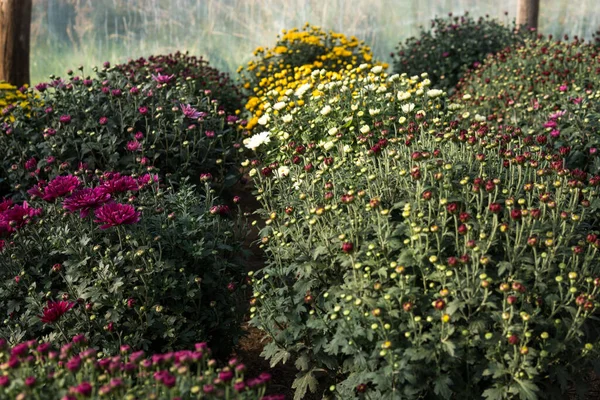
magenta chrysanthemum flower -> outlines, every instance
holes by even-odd
[[[180,105],[181,110],[185,117],[192,119],[198,119],[201,115],[201,114],[198,110],[194,108],[189,104],[185,105],[181,104]]]
[[[113,174],[108,174],[106,178],[101,180],[102,187],[106,189],[107,193],[120,193],[130,191],[136,191],[140,188],[137,182],[132,176],[123,176],[118,173]]]
[[[71,121],[71,116],[69,115],[62,115],[59,117],[59,121],[64,124],[69,124]]]
[[[15,205],[5,210],[0,213],[0,234],[5,233],[12,233],[29,222],[33,217],[41,215],[42,210],[36,208],[30,207],[26,201],[21,205]]]
[[[61,301],[53,301],[49,300],[46,307],[43,308],[42,315],[38,316],[43,323],[47,324],[51,324],[55,322],[63,315],[70,310],[75,306],[75,302]]]
[[[134,141],[129,141],[126,146],[126,148],[128,151],[135,152],[140,151],[142,147],[141,143],[137,140],[132,140]]]
[[[97,187],[95,188],[86,188],[75,192],[69,197],[64,200],[63,204],[63,208],[71,212],[80,211],[80,217],[85,219],[91,210],[96,208],[109,201],[111,197],[110,195],[104,187]]]
[[[35,157],[32,157],[26,161],[24,165],[26,170],[30,171],[35,169],[37,166],[37,161]]]
[[[159,73],[156,75],[152,75],[153,80],[160,84],[166,84],[170,82],[174,77],[174,75],[163,75]]]
[[[71,193],[80,186],[81,183],[78,177],[71,175],[65,176],[59,176],[50,181],[44,189],[43,195],[41,196],[43,200],[50,202],[53,201],[59,197],[62,197],[66,195]]]
[[[120,225],[133,224],[137,223],[140,218],[140,213],[136,211],[133,205],[117,203],[107,203],[95,210],[95,222],[101,224],[100,229],[106,229]]]
[[[10,208],[14,204],[11,199],[2,199],[2,201],[0,203],[0,213],[4,212],[5,211]]]

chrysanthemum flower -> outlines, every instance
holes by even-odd
[[[98,187],[94,188],[87,188],[77,191],[63,201],[63,208],[71,212],[80,211],[80,218],[86,218],[90,211],[109,201],[111,197],[110,195],[104,187]]]
[[[58,176],[48,183],[48,184],[43,190],[41,198],[46,201],[51,202],[58,198],[66,195],[71,193],[80,186],[81,183],[78,177],[71,175],[65,176]],[[28,193],[32,194],[31,192]]]
[[[136,191],[139,189],[139,185],[137,181],[132,177],[127,175],[123,176],[118,173],[113,174],[109,174],[105,179],[101,179],[101,183],[108,193],[120,193],[130,191]]]
[[[180,105],[181,110],[185,117],[196,120],[196,119],[200,118],[201,114],[198,110],[194,108],[189,104],[185,105],[181,104]]]
[[[136,211],[133,205],[117,203],[107,203],[95,210],[95,222],[101,224],[100,229],[106,229],[121,225],[134,224],[138,222],[140,218],[140,213]]]
[[[43,308],[42,315],[38,316],[43,323],[47,324],[51,324],[57,321],[63,315],[70,310],[75,306],[75,302],[61,301],[55,301],[49,300],[46,307]]]

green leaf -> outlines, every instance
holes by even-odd
[[[316,392],[318,386],[318,382],[313,373],[314,370],[310,370],[304,374],[298,374],[292,385],[292,389],[296,389],[294,395],[294,400],[300,400],[304,399],[309,388],[312,393]]]
[[[452,380],[446,375],[441,375],[437,377],[434,383],[434,393],[440,397],[445,399],[449,399],[453,393],[450,387],[451,383],[452,385]]]
[[[485,399],[492,400],[502,400],[504,397],[504,389],[500,387],[493,387],[495,388],[490,388],[484,391],[482,395]]]
[[[444,347],[444,350],[452,357],[456,356],[455,355],[455,351],[456,347],[454,343],[448,340],[445,340],[441,342]]]
[[[534,383],[528,380],[521,380],[514,378],[519,385],[519,391],[521,398],[528,400],[538,400],[536,393],[539,389]]]

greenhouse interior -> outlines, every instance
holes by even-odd
[[[597,0],[369,0],[0,0],[0,399],[71,400],[91,399],[362,400],[541,400],[600,399],[600,5]]]

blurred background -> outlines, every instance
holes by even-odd
[[[518,0],[239,0],[34,0],[31,33],[31,80],[33,84],[48,79],[49,74],[64,75],[68,68],[99,66],[103,61],[122,62],[132,58],[181,50],[204,56],[214,66],[224,71],[233,72],[251,57],[251,52],[256,46],[271,46],[282,29],[301,28],[306,22],[357,37],[366,41],[380,60],[390,61],[389,55],[400,41],[418,33],[420,25],[429,25],[431,18],[452,12],[458,16],[467,10],[473,17],[489,15],[510,24],[515,17]],[[541,33],[559,35],[567,33],[589,39],[600,26],[600,0],[543,0],[540,5],[539,25]]]

